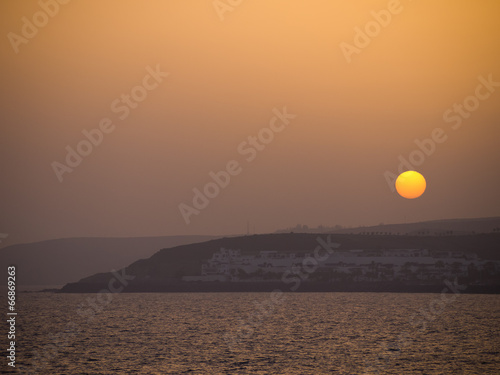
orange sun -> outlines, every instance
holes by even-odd
[[[419,173],[415,171],[407,171],[400,174],[395,182],[395,186],[398,193],[403,197],[408,199],[412,199],[420,197],[424,192],[426,188],[426,181],[424,177]]]

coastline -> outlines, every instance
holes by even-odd
[[[257,292],[270,292],[277,290],[287,293],[342,292],[369,292],[392,293],[441,293],[446,286],[442,284],[431,284],[427,285],[417,284],[404,284],[400,282],[347,282],[332,283],[304,282],[294,291],[289,285],[276,280],[276,282],[188,282],[166,283],[134,283],[126,286],[120,293],[208,293],[229,292],[234,293]],[[98,293],[106,289],[106,284],[94,283],[90,284],[80,283],[71,283],[54,292],[59,293]],[[463,284],[459,293],[468,294],[500,294],[500,285],[470,285]]]

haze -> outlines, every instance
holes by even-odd
[[[0,3],[2,84],[0,88],[2,121],[0,143],[0,232],[10,236],[1,245],[65,237],[114,237],[198,234],[236,234],[246,232],[248,220],[259,234],[298,224],[356,226],[450,218],[498,216],[500,212],[499,187],[500,53],[500,1],[400,1],[386,24],[373,29],[367,47],[355,47],[356,26],[361,30],[388,6],[389,1],[249,0],[218,14],[212,1],[75,1],[60,5],[57,13],[26,42],[14,47],[8,33],[22,34],[23,16],[30,20],[41,9],[39,2],[8,0]],[[425,142],[427,153],[416,168],[427,179],[427,191],[417,200],[405,200],[389,187],[386,171],[397,175],[400,155],[407,159],[418,147],[414,140]],[[208,173],[223,170],[234,159],[242,170],[187,223],[179,209],[180,204],[193,205],[193,189],[201,189],[212,180]],[[74,149],[85,137],[82,131],[95,129],[108,117],[114,127],[71,172],[62,174],[62,183],[53,169],[53,162],[65,164],[68,145]],[[250,161],[237,149],[241,143],[256,135],[283,109],[296,116]],[[134,108],[117,110],[122,94],[129,94],[137,85],[148,86],[135,94],[148,96]],[[448,123],[442,116],[463,101],[473,111],[448,112]],[[341,43],[352,45],[359,50],[347,57]],[[439,133],[443,129],[432,145],[423,141]],[[166,74],[147,78],[156,69]]]

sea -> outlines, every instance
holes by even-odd
[[[15,369],[7,365],[9,350],[6,328],[9,323],[4,323],[1,340],[4,351],[1,367],[3,373],[38,374],[361,374],[500,374],[500,295],[480,295],[464,294],[459,291],[441,294],[369,293],[282,293],[278,290],[268,293],[199,293],[87,294],[21,293],[17,295],[15,327]]]

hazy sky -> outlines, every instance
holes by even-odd
[[[398,1],[254,0],[187,1],[75,0],[70,2],[5,0],[0,3],[1,44],[0,232],[10,235],[3,244],[75,236],[138,236],[192,234],[232,234],[245,232],[247,219],[262,233],[302,223],[310,225],[366,225],[447,218],[500,216],[500,48],[499,0]],[[397,172],[400,157],[413,160],[415,169],[427,178],[427,191],[418,199],[406,200],[390,189],[386,177]],[[208,205],[199,198],[193,207],[194,188],[202,190],[212,179],[209,173],[227,169],[234,173],[224,189],[208,184]],[[87,155],[78,160],[74,154],[67,163],[68,148]],[[433,137],[435,141],[424,142],[425,155],[414,141]],[[179,205],[192,213],[185,221]],[[275,116],[286,108],[288,115],[282,120]],[[92,138],[97,145],[91,145],[83,131]]]

